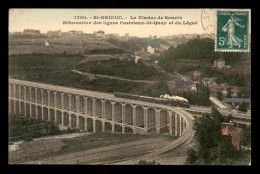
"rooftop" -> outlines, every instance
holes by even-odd
[[[220,58],[220,59],[214,61],[221,62],[226,62],[224,60]]]
[[[252,101],[248,98],[226,98],[222,101],[225,102],[239,102],[240,103],[245,102],[249,103]]]
[[[240,134],[242,131],[242,129],[234,126],[230,124],[225,124],[221,130],[222,134],[222,135],[227,136],[232,136],[234,139],[239,140],[240,140]]]
[[[104,31],[100,30],[98,31],[96,32],[98,33],[106,33]]]
[[[176,78],[173,79],[173,80],[176,85],[186,86],[190,86],[194,83],[193,82],[189,81],[186,81],[182,79]]]

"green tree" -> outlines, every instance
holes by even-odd
[[[231,95],[232,93],[231,88],[227,88],[227,96],[225,97],[229,98],[233,97]]]
[[[220,128],[220,124],[218,120],[218,119],[211,118],[208,116],[204,117],[202,117],[197,119],[194,124],[194,128],[196,132],[195,135],[195,139],[198,141],[199,145],[199,156],[201,156],[205,161],[209,160],[210,153],[209,149],[215,147],[219,146],[218,145],[222,140],[222,138]]]
[[[194,149],[189,149],[187,153],[188,153],[187,156],[188,154],[187,163],[190,164],[194,164],[198,159],[196,152]]]
[[[239,106],[238,110],[243,112],[247,112],[247,111],[249,107],[249,103],[243,102],[239,105]]]
[[[251,128],[249,128],[251,127],[247,128],[244,130],[243,130],[241,142],[240,141],[241,145],[246,146],[251,146]]]
[[[224,97],[222,93],[220,92],[218,92],[217,95],[218,100],[223,101]]]

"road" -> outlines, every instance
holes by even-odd
[[[211,96],[210,97],[209,99],[220,108],[222,108],[226,109],[227,107],[220,101],[216,98]]]
[[[149,138],[131,142],[118,144],[109,146],[101,147],[93,149],[62,155],[56,156],[52,158],[40,160],[24,162],[24,164],[75,164],[78,162],[77,161],[89,164],[105,164],[110,162],[106,160],[112,159],[116,159],[125,156],[125,158],[127,158],[141,154],[141,155],[156,150],[154,149],[159,149],[168,145],[171,142],[165,137],[158,137],[156,138]]]
[[[219,112],[223,115],[227,116],[231,115],[236,118],[236,117],[239,118],[251,119],[251,114],[249,113],[241,112],[234,110],[232,110],[224,108],[217,108]],[[189,111],[201,113],[210,113],[212,112],[212,108],[211,107],[197,106],[192,106],[189,108],[185,108],[186,111]]]
[[[175,111],[186,118],[187,118],[188,126],[186,130],[182,136],[167,146],[164,147],[164,148],[157,150],[154,151],[146,155],[132,159],[115,163],[111,163],[114,165],[131,165],[138,164],[139,160],[142,160],[151,161],[155,158],[164,153],[173,149],[178,148],[185,145],[189,144],[193,138],[195,132],[192,128],[194,117],[190,114],[184,111],[180,108],[179,108],[175,110]]]
[[[140,83],[153,84],[155,84],[159,81],[155,81],[141,80],[136,80],[128,79],[120,77],[112,76],[107,75],[95,74],[97,77],[106,78],[118,80],[133,82]],[[88,73],[80,71],[73,69],[75,70],[70,70],[73,72],[83,75],[88,76],[92,74],[93,73]]]

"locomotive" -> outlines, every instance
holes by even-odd
[[[185,107],[190,108],[190,104],[186,101],[188,100],[169,99],[163,98],[158,98],[146,96],[141,96],[132,94],[128,94],[124,93],[115,92],[114,95],[116,97],[130,99],[138,100],[148,102],[154,103],[167,105],[172,106]]]

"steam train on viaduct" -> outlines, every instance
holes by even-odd
[[[146,102],[150,102],[154,103],[167,105],[172,106],[185,107],[189,108],[190,106],[189,102],[186,101],[188,100],[171,99],[161,98],[157,98],[145,96],[141,96],[137,95],[123,93],[115,92],[114,95],[116,97],[130,99],[138,100]]]

